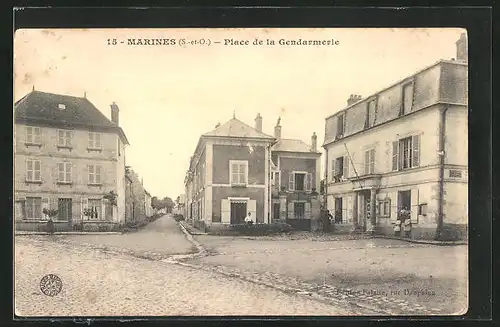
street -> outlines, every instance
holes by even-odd
[[[211,254],[200,258],[188,258],[182,262],[171,261],[172,255],[193,253],[193,247],[172,217],[168,214],[137,232],[118,235],[45,235],[17,236],[15,240],[15,296],[16,314],[23,316],[102,316],[109,315],[132,316],[213,315],[329,315],[376,314],[396,315],[403,314],[457,314],[466,304],[466,253],[463,247],[444,247],[413,244],[394,240],[374,239],[319,241],[309,239],[280,241],[241,237],[199,236],[195,237]],[[61,292],[53,297],[44,295],[40,288],[41,277],[53,273],[61,278],[63,285]],[[148,256],[143,253],[154,253],[159,256]]]

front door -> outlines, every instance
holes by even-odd
[[[280,204],[278,203],[273,203],[273,220],[281,219],[280,218]]]
[[[411,207],[411,191],[409,190],[405,191],[399,191],[398,194],[398,212],[399,214],[399,210],[404,209],[409,210],[413,209]]]
[[[72,199],[70,198],[59,198],[58,201],[58,220],[71,221],[72,221]]]
[[[248,215],[247,208],[247,203],[245,202],[231,202],[230,213],[230,223],[233,224],[240,224],[244,223],[244,218]]]

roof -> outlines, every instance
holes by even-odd
[[[290,152],[311,153],[321,153],[319,152],[314,152],[311,147],[301,140],[295,139],[279,139],[277,143],[272,147],[272,151],[279,152]]]
[[[201,135],[207,137],[220,137],[243,138],[255,138],[273,140],[276,138],[259,131],[253,127],[233,117],[232,119],[215,129],[209,132]]]
[[[102,128],[117,131],[128,145],[128,142],[122,129],[110,120],[86,98],[63,95],[37,91],[32,91],[15,103],[15,117],[16,121],[33,121],[56,124],[61,123],[66,125]],[[59,108],[60,103],[66,106],[64,110]]]

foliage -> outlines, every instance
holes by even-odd
[[[117,199],[118,195],[113,191],[110,191],[110,192],[104,195],[103,198],[109,201],[112,205],[117,206]]]
[[[173,200],[169,197],[165,197],[162,199],[161,200],[156,197],[152,197],[151,200],[151,206],[155,209],[173,208],[174,206],[175,205]]]
[[[196,220],[194,220],[193,223],[193,227],[201,231],[206,232],[207,228],[207,227],[204,221]]]
[[[176,221],[180,221],[184,220],[184,216],[181,214],[174,214],[173,217]]]
[[[281,233],[286,233],[292,231],[292,226],[286,223],[280,223],[277,222],[269,224],[240,224],[232,225],[232,229],[244,235],[269,235]]]
[[[42,211],[43,214],[47,216],[51,219],[57,216],[58,212],[58,210],[54,209],[50,209],[44,208]]]

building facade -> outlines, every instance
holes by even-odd
[[[119,126],[119,107],[115,104],[111,104],[111,121],[104,116],[88,99],[42,92],[34,90],[14,104],[15,115],[14,142],[15,182],[14,188],[15,202],[15,221],[16,229],[29,230],[39,230],[49,218],[43,211],[50,209],[57,210],[57,215],[52,218],[57,230],[72,230],[75,226],[107,224],[115,227],[123,224],[125,217],[125,146],[129,144],[124,132]]]
[[[194,222],[203,221],[205,225],[217,226],[243,223],[248,213],[255,223],[267,223],[281,219],[310,219],[312,210],[319,209],[319,204],[311,207],[311,196],[319,183],[319,158],[321,154],[299,140],[279,139],[262,132],[262,118],[259,113],[255,121],[255,127],[250,126],[235,118],[222,125],[218,124],[214,130],[201,136],[194,154],[190,160],[190,166],[185,179],[185,206],[186,220]],[[278,185],[288,185],[288,179],[294,183],[291,188],[287,187],[282,193]],[[281,213],[273,216],[271,204],[274,200],[279,205],[273,207]],[[273,189],[271,181],[276,178],[283,182],[276,182]],[[281,205],[281,197],[285,202]]]
[[[311,144],[309,145],[300,140],[283,138],[281,137],[282,127],[279,120],[275,127],[275,131],[274,136],[277,141],[273,146],[271,150],[271,217],[273,221],[285,221],[297,228],[311,230],[314,226],[311,226],[311,221],[319,219],[320,211],[320,199],[319,195],[321,155],[317,148],[317,137],[315,133],[311,136]],[[256,120],[261,119],[259,115]]]
[[[410,210],[413,238],[466,238],[468,221],[468,70],[466,58],[467,41],[464,34],[457,43],[457,60],[442,60],[391,86],[363,99],[355,94],[350,97],[346,108],[326,119],[324,148],[326,152],[325,165],[325,179],[327,183],[326,207],[334,214],[337,228],[355,229],[385,234],[393,234],[393,227],[402,208]]]
[[[131,167],[127,166],[125,170],[126,172],[127,183],[126,192],[126,221],[128,225],[134,225],[142,222],[148,217],[147,214],[147,195],[142,182],[138,175]]]
[[[153,216],[153,211],[151,203],[152,198],[150,193],[149,192],[145,190],[145,205],[144,203],[145,209],[145,214],[146,218]]]

